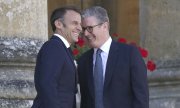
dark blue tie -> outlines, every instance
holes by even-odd
[[[98,49],[96,53],[96,59],[94,69],[94,79],[95,93],[95,108],[104,108],[103,105],[103,70],[102,61],[101,54],[102,50],[100,49]]]
[[[69,48],[67,48],[70,53],[72,59],[74,60],[73,52],[72,51],[70,46]]]

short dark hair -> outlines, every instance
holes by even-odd
[[[64,20],[64,16],[67,11],[70,10],[74,11],[80,14],[81,14],[80,8],[79,10],[77,7],[73,6],[66,6],[64,7],[58,8],[53,11],[51,15],[50,21],[53,32],[55,32],[56,28],[54,23],[55,21],[56,20],[60,18],[62,22]]]

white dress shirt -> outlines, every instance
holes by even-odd
[[[69,49],[70,45],[66,39],[62,36],[58,34],[53,34],[56,36],[60,38],[63,42],[65,45],[67,49],[68,47]]]
[[[108,57],[111,44],[112,40],[112,39],[110,36],[109,39],[99,48],[102,50],[101,54],[103,69],[103,82],[105,78],[105,76],[106,66]],[[94,71],[94,67],[96,59],[96,54],[97,48],[94,48],[93,61],[93,69]]]

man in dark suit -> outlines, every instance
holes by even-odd
[[[106,11],[103,7],[95,6],[82,11],[82,20],[83,36],[87,42],[91,49],[82,55],[78,61],[78,67],[79,79],[81,95],[81,108],[149,108],[149,98],[147,76],[147,72],[145,64],[139,52],[136,47],[124,44],[118,43],[112,40],[109,34],[109,19]]]
[[[50,39],[50,40],[44,43],[38,54],[37,59],[34,78],[35,82],[35,87],[37,91],[37,95],[34,101],[32,108],[75,108],[76,103],[75,99],[76,89],[76,69],[72,55],[68,49],[72,43],[77,42],[79,34],[82,30],[81,25],[81,16],[79,10],[73,7],[63,7],[55,10],[53,12],[51,16],[51,25],[54,32],[54,34]]]

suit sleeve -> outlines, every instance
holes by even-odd
[[[131,79],[132,83],[133,97],[133,108],[149,108],[149,93],[148,89],[147,72],[146,66],[144,62],[144,61],[141,56],[140,53],[136,47],[134,47],[132,48],[131,59]]]
[[[65,50],[59,44],[51,42],[43,46],[42,50],[41,51],[40,55],[37,59],[36,70],[37,73],[35,77],[35,82],[37,90],[38,90],[41,97],[43,106],[46,106],[46,108],[59,108],[60,105],[59,104],[60,101],[58,99],[58,89],[57,91],[58,80],[60,77],[61,72],[63,67],[64,57],[65,54],[63,50]]]

